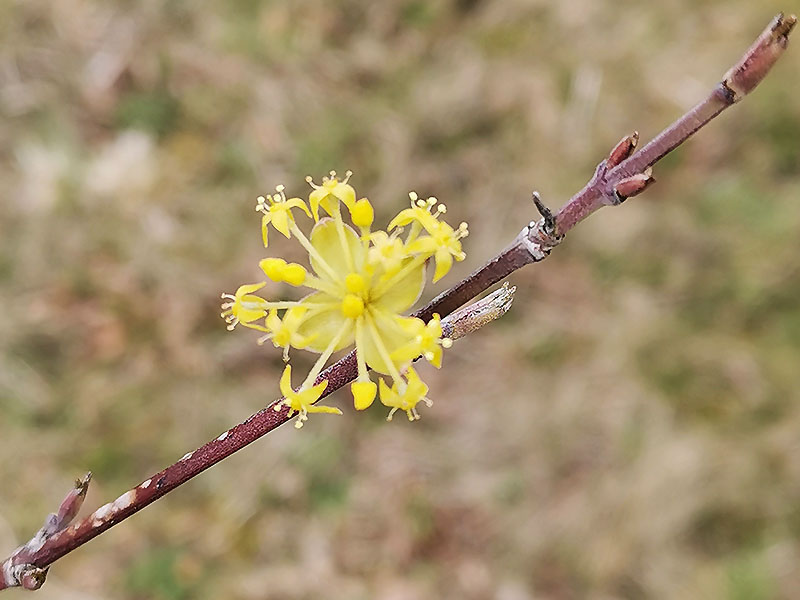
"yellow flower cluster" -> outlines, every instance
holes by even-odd
[[[403,315],[418,299],[425,284],[426,263],[434,261],[434,283],[449,271],[453,262],[465,259],[460,240],[468,234],[466,222],[455,229],[439,218],[447,211],[435,198],[422,199],[410,192],[411,205],[390,221],[387,231],[373,230],[374,209],[367,198],[357,199],[355,190],[349,183],[350,171],[341,181],[333,171],[318,185],[306,178],[312,189],[307,200],[287,197],[281,185],[273,195],[259,197],[256,210],[262,214],[262,240],[267,248],[270,227],[288,238],[295,238],[308,254],[310,268],[278,258],[265,258],[258,263],[267,279],[312,290],[297,301],[270,301],[256,294],[267,281],[240,286],[234,294],[223,294],[222,315],[231,330],[238,324],[264,332],[258,343],[269,341],[284,350],[284,358],[288,363],[290,348],[305,349],[321,355],[296,392],[291,383],[291,367],[287,364],[280,382],[285,405],[298,414],[296,427],[300,428],[310,412],[342,413],[336,408],[315,404],[326,388],[327,381],[314,384],[333,353],[355,345],[358,369],[358,379],[350,385],[356,410],[369,408],[379,393],[380,401],[391,409],[388,419],[398,410],[405,411],[411,421],[419,418],[417,403],[431,404],[426,396],[428,388],[410,364],[421,355],[439,369],[443,351],[451,342],[443,336],[438,314],[429,322]],[[294,217],[301,212],[315,223],[307,237],[298,226]],[[370,379],[369,369],[390,378],[391,386],[379,377],[379,386]],[[346,207],[352,227],[344,221],[342,206]]]

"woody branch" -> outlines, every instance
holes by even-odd
[[[624,137],[598,166],[589,182],[553,216],[534,192],[534,202],[542,218],[527,225],[510,245],[482,267],[414,314],[426,321],[434,314],[449,315],[502,279],[523,266],[544,260],[574,226],[603,206],[615,206],[642,192],[653,182],[651,167],[727,108],[742,99],[764,79],[787,46],[788,37],[796,23],[796,17],[778,14],[744,55],[725,75],[707,97],[636,152],[638,133]],[[0,566],[0,588],[21,587],[31,590],[40,588],[52,563],[289,420],[291,411],[285,405],[276,410],[279,399],[193,452],[189,452],[177,462],[151,477],[77,523],[72,524],[88,488],[90,474],[78,481],[62,503],[58,513],[49,516],[41,530],[28,542],[13,552]],[[513,289],[503,288],[478,303],[463,309],[443,320],[444,334],[456,338],[503,314],[510,305]],[[328,380],[323,398],[357,377],[356,354],[351,353],[321,373],[316,381]]]

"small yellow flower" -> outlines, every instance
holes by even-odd
[[[232,331],[238,323],[256,329],[263,330],[263,328],[252,323],[262,318],[267,314],[266,301],[252,293],[264,287],[265,282],[255,284],[246,284],[239,287],[234,295],[228,294],[222,294],[222,298],[229,301],[222,304],[223,311],[221,315],[228,324],[227,329]]]
[[[303,386],[296,392],[291,386],[291,365],[286,365],[280,381],[280,389],[285,398],[281,403],[275,405],[275,411],[280,410],[283,405],[288,406],[291,412],[298,412],[298,417],[294,427],[301,428],[308,417],[308,413],[317,413],[342,414],[341,410],[337,408],[323,405],[315,405],[328,385],[327,379],[316,385],[308,387]]]
[[[431,212],[432,208],[437,205],[438,200],[434,197],[430,197],[426,200],[421,200],[415,192],[410,192],[409,197],[411,201],[411,208],[404,209],[395,217],[391,220],[387,229],[390,231],[398,227],[404,227],[409,224],[415,223],[422,227],[430,232],[436,228],[439,222],[438,217],[446,212],[446,208],[444,204],[439,204],[435,213]]]
[[[438,314],[434,315],[427,325],[419,318],[408,318],[401,324],[412,339],[405,345],[399,348],[392,354],[392,358],[400,362],[411,362],[419,356],[424,356],[427,361],[437,368],[441,368],[443,349],[451,346],[453,341],[448,338],[442,338],[441,320]]]
[[[398,409],[406,412],[410,421],[418,420],[420,416],[416,409],[417,404],[422,400],[427,406],[432,406],[432,401],[426,397],[429,388],[419,377],[413,367],[409,366],[407,372],[407,380],[394,383],[391,388],[387,386],[383,379],[380,379],[380,399],[382,404],[391,408],[386,420],[391,421],[394,414]]]
[[[420,237],[408,244],[407,251],[412,254],[422,253],[433,254],[436,265],[433,280],[434,284],[449,272],[454,259],[461,262],[466,256],[462,250],[460,240],[468,235],[468,229],[466,223],[462,223],[456,231],[445,222],[437,221],[435,226],[429,230],[430,235]]]
[[[268,247],[268,225],[270,224],[287,238],[291,238],[291,226],[295,222],[294,217],[290,210],[294,208],[301,208],[310,218],[311,215],[304,201],[299,198],[293,198],[287,199],[284,190],[284,186],[277,186],[275,195],[259,196],[257,202],[256,211],[263,213],[262,222],[262,240],[265,248]]]
[[[310,344],[314,336],[305,336],[298,334],[298,328],[302,323],[308,309],[304,306],[297,306],[287,310],[282,320],[279,316],[276,309],[271,309],[265,320],[266,330],[268,334],[258,339],[258,343],[262,344],[268,340],[272,340],[273,346],[284,348],[284,360],[288,360],[288,354],[291,347],[302,349]]]
[[[356,201],[356,196],[354,188],[347,183],[353,172],[347,171],[344,180],[339,181],[335,171],[331,171],[329,177],[324,177],[322,181],[322,185],[315,184],[310,176],[306,176],[306,181],[310,184],[313,189],[309,196],[309,201],[315,222],[319,220],[319,207],[322,206],[330,216],[334,216],[334,211],[338,209],[338,202],[340,201],[346,205],[351,211]]]
[[[369,250],[369,261],[375,264],[380,264],[385,272],[384,277],[390,277],[399,271],[403,261],[408,255],[402,240],[394,233],[391,235],[379,230],[372,233],[370,237],[371,246]]]

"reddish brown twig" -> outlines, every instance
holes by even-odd
[[[785,49],[789,35],[796,22],[795,16],[785,17],[781,14],[775,18],[737,64],[731,68],[706,99],[689,111],[640,150],[634,153],[638,138],[636,133],[622,139],[599,165],[590,181],[553,216],[536,194],[533,201],[543,217],[524,228],[511,245],[479,269],[414,314],[426,320],[436,313],[448,315],[522,266],[543,260],[576,224],[603,206],[616,205],[642,192],[654,181],[650,169],[661,158],[674,149],[720,113],[752,90],[766,75]],[[30,590],[41,587],[50,564],[130,516],[195,476],[289,420],[288,408],[284,406],[278,411],[273,409],[278,400],[198,449],[185,455],[177,462],[151,477],[74,525],[69,526],[85,494],[89,476],[80,481],[67,497],[57,515],[51,515],[40,532],[3,562],[0,571],[0,590],[18,585]],[[323,398],[356,378],[357,372],[355,357],[352,353],[322,372],[317,381],[329,380]],[[468,331],[480,324],[480,319],[470,322],[470,308],[445,323],[449,335]],[[500,294],[498,304],[487,303],[499,316],[507,307]]]

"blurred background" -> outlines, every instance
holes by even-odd
[[[425,0],[258,2],[23,0],[0,2],[0,351],[0,556],[32,534],[78,476],[90,469],[95,476],[84,513],[103,504],[274,399],[282,363],[278,349],[256,346],[256,331],[227,332],[219,315],[219,294],[260,278],[257,261],[264,256],[254,199],[283,182],[295,196],[308,193],[302,177],[352,169],[355,189],[373,200],[381,224],[405,206],[409,189],[446,201],[451,222],[469,221],[468,256],[441,284],[453,283],[505,246],[534,215],[529,197],[534,187],[555,208],[586,182],[596,163],[621,136],[637,128],[645,141],[704,96],[779,9],[798,11],[797,0],[615,1]],[[386,422],[382,405],[354,415],[347,392],[332,397],[346,416],[312,418],[304,429],[281,428],[59,562],[37,598],[204,599],[481,599],[796,598],[800,583],[800,235],[800,103],[800,47],[794,46],[762,86],[656,168],[657,186],[619,209],[602,211],[574,230],[548,261],[512,275],[518,294],[512,313],[448,351],[441,372],[424,371],[435,403],[418,423]]]

